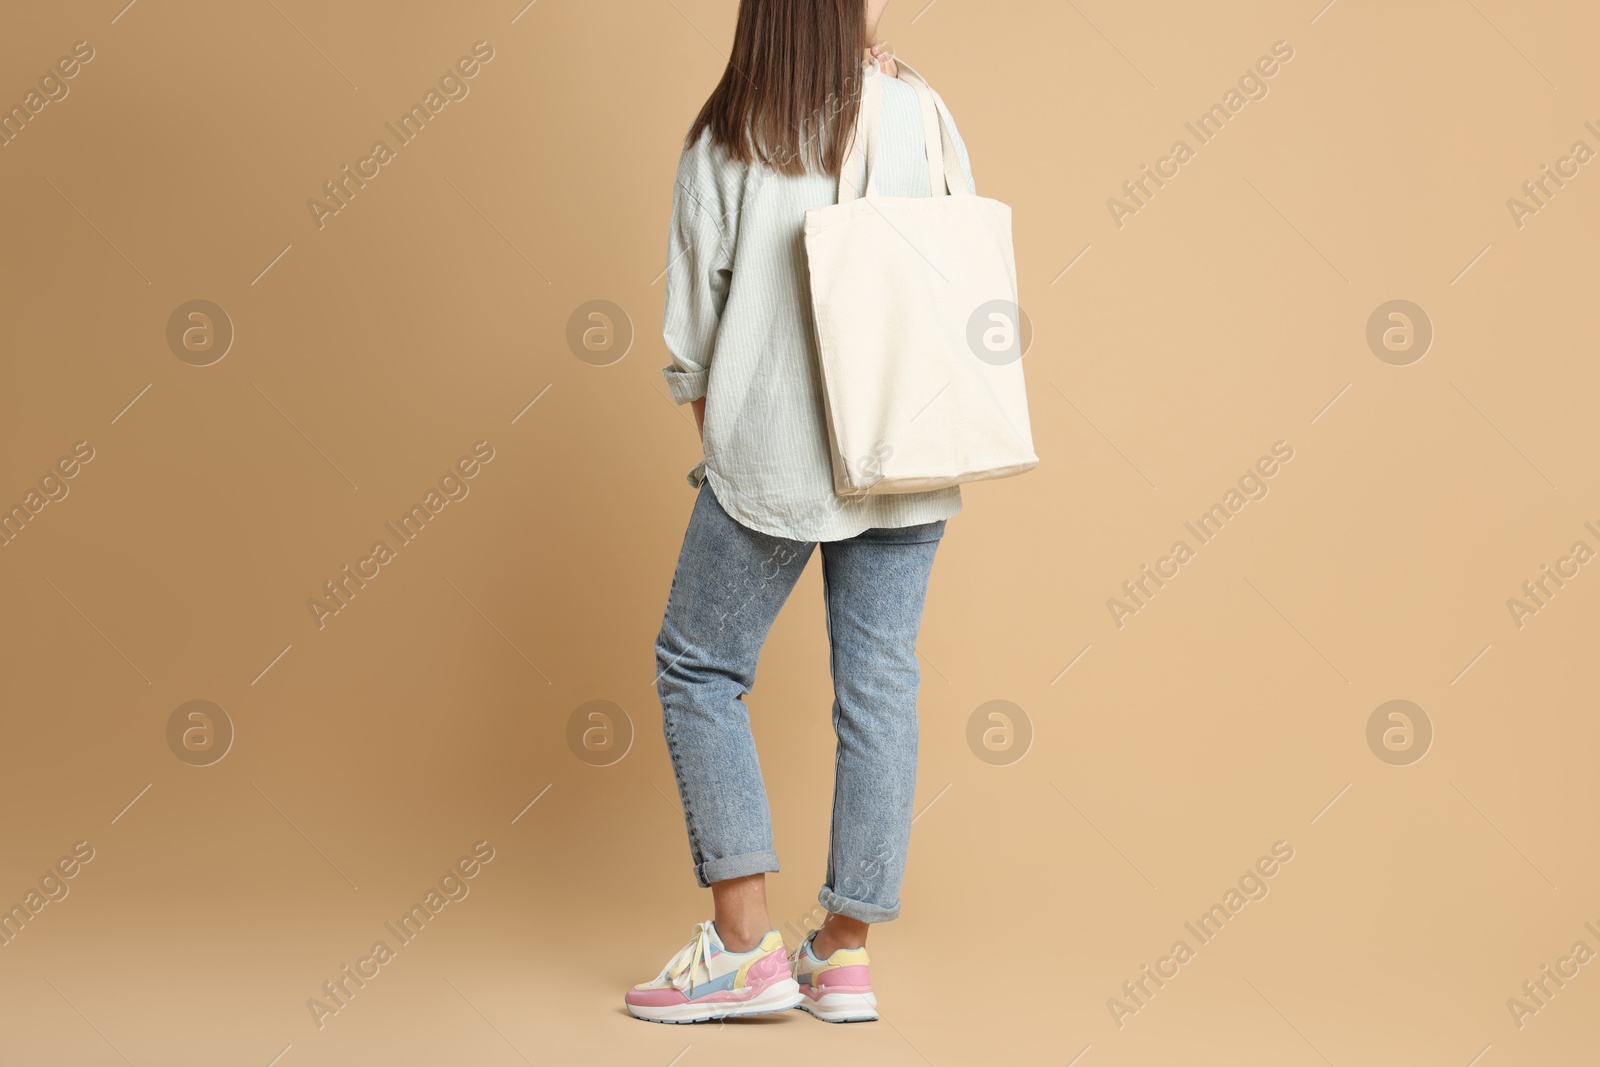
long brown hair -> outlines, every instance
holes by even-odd
[[[838,174],[858,112],[864,49],[868,48],[865,0],[740,0],[732,52],[725,72],[686,136],[685,147],[692,146],[709,127],[713,141],[743,164],[760,162],[787,174],[805,174],[818,162],[825,173]]]

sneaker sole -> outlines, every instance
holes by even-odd
[[[625,1004],[630,1014],[644,1021],[679,1024],[715,1021],[723,1019],[769,1014],[789,1010],[802,1004],[805,999],[793,977],[774,982],[755,997],[745,1001],[726,1001],[707,1003],[691,1003],[661,1007],[640,1006]]]
[[[800,1009],[825,1022],[838,1023],[874,1021],[879,1019],[875,995],[870,993],[830,993],[814,999],[803,994],[799,1005]]]

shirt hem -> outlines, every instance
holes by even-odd
[[[862,513],[852,517],[854,521],[835,528],[826,526],[810,531],[788,528],[755,516],[735,488],[703,460],[696,468],[702,470],[702,479],[725,512],[742,525],[766,535],[795,541],[816,542],[845,540],[872,528],[902,528],[950,518],[960,513],[964,505],[958,486],[930,491],[926,499],[917,501],[896,517]]]

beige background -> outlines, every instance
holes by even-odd
[[[682,133],[723,69],[733,0],[358,5],[101,0],[0,10],[0,102],[18,101],[80,39],[96,56],[0,155],[5,338],[0,503],[19,502],[78,440],[96,455],[0,554],[5,635],[2,902],[18,901],[80,840],[95,856],[0,954],[0,1060],[8,1064],[732,1064],[856,1056],[891,1064],[1558,1066],[1593,1059],[1600,964],[1589,963],[1519,1029],[1505,1002],[1600,927],[1594,651],[1600,571],[1592,562],[1518,629],[1506,601],[1596,527],[1594,250],[1600,179],[1592,162],[1519,229],[1505,203],[1600,124],[1589,5],[1482,0],[1178,3],[894,3],[881,34],[942,90],[970,146],[981,191],[1014,206],[1022,298],[1038,333],[1026,363],[1040,468],[1024,477],[971,487],[938,555],[924,628],[920,799],[901,918],[873,934],[883,1024],[829,1028],[797,1013],[727,1027],[644,1027],[621,1013],[622,988],[650,976],[711,908],[693,881],[654,698],[651,646],[693,495],[682,476],[699,455],[692,424],[666,397],[659,316],[671,183]],[[775,919],[795,943],[822,879],[832,755],[820,579],[813,563],[773,632],[751,704],[785,870],[769,880]],[[305,205],[480,39],[495,49],[469,89],[319,231]],[[496,454],[418,540],[320,630],[305,606],[480,439]],[[475,842],[496,857],[320,1031],[305,1005]],[[1295,458],[1123,628],[1105,605],[1280,439]],[[1280,39],[1295,57],[1121,229],[1106,205]],[[1380,361],[1364,339],[1369,315],[1396,298],[1420,304],[1436,331],[1426,356],[1404,367]],[[567,349],[568,316],[594,298],[616,302],[637,331],[624,359],[597,368]],[[166,346],[168,317],[195,298],[221,305],[237,333],[220,362],[189,366]],[[168,717],[195,698],[217,703],[237,730],[225,759],[196,768],[167,747]],[[636,734],[620,762],[589,766],[566,743],[572,712],[591,699],[622,707]],[[1367,746],[1367,720],[1393,698],[1420,705],[1435,733],[1421,761],[1390,766]],[[968,719],[987,700],[1014,701],[1034,733],[1026,758],[997,767],[968,748]],[[1279,840],[1295,855],[1208,945],[1184,930]],[[1196,956],[1119,1029],[1106,1003],[1182,937]]]

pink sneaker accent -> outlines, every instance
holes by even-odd
[[[816,996],[828,992],[840,992],[863,993],[872,991],[869,965],[856,964],[828,968],[816,977]],[[806,992],[813,987],[803,986],[801,991]]]
[[[747,981],[754,985],[763,987],[774,979],[790,978],[787,957],[782,945],[768,953],[751,966],[747,973]]]

